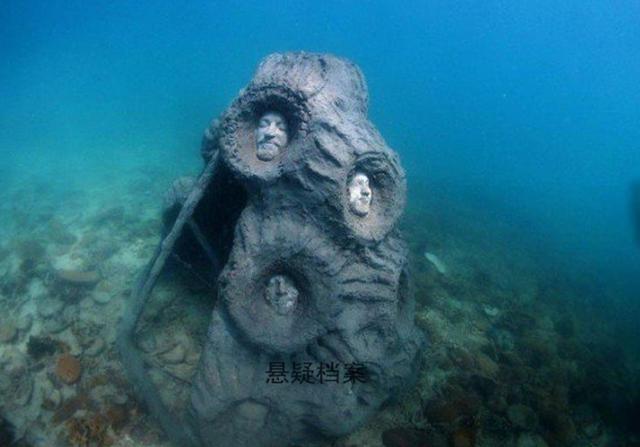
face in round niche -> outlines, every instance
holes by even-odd
[[[264,161],[271,161],[288,145],[288,125],[283,115],[278,112],[272,111],[268,111],[260,117],[255,133],[256,143],[256,155],[259,160]]]
[[[270,278],[265,291],[265,298],[278,315],[287,315],[293,312],[297,303],[299,294],[298,290],[292,280],[288,277],[284,275],[276,275]]]
[[[348,184],[349,206],[351,212],[360,217],[363,217],[369,214],[372,200],[372,192],[368,176],[364,173],[358,172],[351,179]]]

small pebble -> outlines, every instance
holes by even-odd
[[[61,312],[64,307],[64,303],[62,301],[55,299],[50,299],[48,300],[44,300],[39,303],[38,310],[39,315],[45,318],[49,318]]]

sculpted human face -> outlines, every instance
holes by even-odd
[[[257,158],[262,161],[272,161],[288,143],[288,130],[286,120],[280,113],[273,111],[268,111],[260,119],[255,134],[256,138]]]
[[[350,210],[358,216],[363,217],[369,213],[372,199],[372,192],[367,175],[360,173],[356,173],[352,178],[348,185],[349,201]]]
[[[276,312],[280,315],[288,315],[293,311],[297,302],[299,293],[292,280],[286,276],[282,275],[275,275],[270,279],[265,292],[265,298]]]

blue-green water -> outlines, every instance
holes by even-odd
[[[297,50],[333,53],[353,60],[364,71],[370,91],[370,118],[403,162],[410,184],[409,210],[423,205],[415,197],[438,193],[440,202],[480,209],[497,235],[506,228],[538,260],[560,276],[582,279],[591,285],[580,291],[594,308],[610,312],[611,326],[623,325],[636,334],[640,312],[640,244],[635,243],[630,210],[630,185],[640,174],[640,3],[629,0],[610,2],[568,0],[563,2],[444,1],[374,2],[367,1],[265,2],[118,2],[43,1],[3,2],[0,8],[0,233],[7,245],[26,220],[37,226],[42,207],[69,215],[87,201],[74,202],[71,196],[79,190],[95,188],[126,203],[116,181],[143,167],[158,170],[158,181],[137,191],[156,202],[172,177],[197,171],[202,166],[198,151],[203,129],[219,114],[248,82],[259,60],[271,52]]]

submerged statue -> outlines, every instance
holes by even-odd
[[[259,160],[264,161],[271,161],[285,148],[288,142],[288,132],[285,118],[279,112],[269,111],[260,118],[256,130],[256,155]]]
[[[368,93],[362,72],[350,61],[325,54],[290,53],[270,55],[261,62],[251,82],[223,115],[206,130],[202,150],[206,166],[198,180],[177,180],[165,208],[166,235],[140,280],[120,327],[119,345],[129,376],[142,399],[170,437],[180,446],[259,446],[312,445],[351,433],[414,379],[424,339],[414,324],[414,300],[410,291],[406,248],[396,228],[405,203],[406,183],[398,158],[367,118]],[[191,403],[182,415],[171,415],[147,376],[135,344],[135,329],[147,299],[171,251],[189,249],[194,243],[207,258],[217,282],[218,293],[200,363],[193,379]]]

